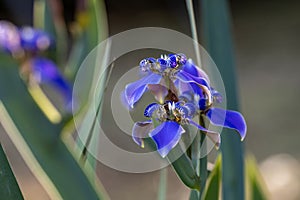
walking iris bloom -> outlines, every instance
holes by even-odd
[[[150,91],[159,103],[151,103],[146,108],[144,114],[149,120],[135,123],[133,128],[132,135],[134,141],[143,148],[144,144],[143,138],[150,137],[155,142],[159,154],[164,157],[177,145],[183,133],[186,132],[182,125],[187,124],[193,125],[204,133],[214,142],[217,147],[220,143],[220,134],[216,132],[207,129],[196,123],[192,119],[197,116],[205,117],[214,125],[236,130],[240,134],[241,140],[245,139],[247,127],[243,116],[238,112],[215,107],[219,103],[222,101],[222,97],[214,88],[210,86],[210,81],[206,73],[195,65],[191,59],[187,60],[185,55],[181,54],[173,54],[156,59],[152,58],[143,59],[140,63],[140,71],[142,78],[135,82],[128,84],[122,94],[123,103],[128,107],[132,109],[146,91]]]
[[[28,26],[20,28],[17,27],[13,24],[7,21],[0,20],[0,47],[4,52],[9,53],[13,56],[23,56],[18,60],[22,62],[20,70],[24,78],[30,82],[28,83],[42,84],[40,85],[46,84],[52,87],[63,97],[66,110],[68,112],[72,111],[72,88],[63,75],[59,70],[55,63],[48,59],[39,56],[39,53],[48,49],[52,46],[54,46],[54,42],[50,35],[43,31],[38,29],[33,28]]]
[[[12,53],[10,54],[15,54],[19,53],[23,51],[34,53],[48,49],[52,44],[53,46],[53,41],[50,36],[50,35],[43,31],[38,29],[35,29],[31,27],[25,27],[19,28],[17,27],[13,24],[7,21],[0,21],[0,48],[7,52]]]

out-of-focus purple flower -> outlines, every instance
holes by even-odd
[[[197,68],[193,63],[191,59],[187,60],[185,54],[172,54],[168,56],[163,56],[157,59],[153,58],[149,58],[145,59],[140,62],[140,71],[143,76],[140,80],[134,82],[127,85],[124,92],[124,100],[127,107],[133,108],[135,103],[139,101],[143,94],[148,90],[147,86],[150,84],[159,84],[163,82],[168,87],[173,84],[177,85],[179,84],[196,85],[198,89],[200,84],[202,88],[209,88],[209,80],[207,75],[202,70]]]
[[[43,51],[49,48],[52,44],[53,43],[51,37],[45,32],[41,30],[32,28],[33,27],[24,27],[19,30],[19,31],[21,43],[21,46],[24,50],[29,51]]]
[[[20,42],[21,44],[19,32],[16,26],[11,23],[7,21],[2,20],[1,22],[0,20],[0,49],[2,49],[10,53],[15,53],[19,51],[21,50]]]
[[[32,79],[39,84],[44,84],[49,85],[56,89],[63,97],[64,98],[65,106],[68,111],[72,111],[72,88],[65,78],[63,76],[54,62],[45,58],[41,58],[37,57],[30,60],[29,63],[31,74],[30,74]]]
[[[196,123],[192,121],[192,118],[195,114],[195,110],[192,105],[186,104],[182,102],[173,102],[169,101],[162,104],[153,103],[147,106],[144,113],[145,116],[151,118],[152,120],[145,121],[141,122],[136,122],[133,128],[132,135],[134,141],[139,145],[143,147],[144,145],[143,138],[151,137],[157,146],[157,150],[162,157],[165,157],[169,152],[169,151],[177,145],[182,135],[185,131],[182,125],[186,124],[190,124],[205,132],[217,145],[220,143],[220,135],[213,131],[208,130]],[[155,128],[153,124],[153,120],[160,124]]]

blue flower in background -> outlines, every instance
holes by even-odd
[[[14,54],[21,53],[19,52],[25,51],[33,53],[46,50],[54,44],[53,40],[50,36],[50,35],[45,32],[41,30],[30,27],[29,26],[20,28],[20,29],[13,24],[7,21],[2,20],[4,21],[0,21],[0,48],[9,53]]]
[[[147,106],[143,114],[151,120],[135,123],[133,128],[132,135],[134,141],[140,146],[144,146],[143,138],[150,137],[156,144],[159,154],[164,157],[177,145],[182,135],[185,131],[182,125],[187,124],[193,125],[204,133],[219,147],[220,141],[220,134],[207,129],[196,123],[192,119],[196,116],[205,117],[214,125],[236,130],[239,134],[242,141],[245,137],[247,128],[244,117],[239,112],[227,110],[216,107],[217,104],[222,102],[222,97],[220,93],[210,86],[210,81],[206,73],[198,68],[191,60],[187,60],[183,54],[175,54],[167,56],[164,56],[158,59],[150,58],[142,60],[140,64],[140,70],[142,75],[141,79],[126,86],[122,95],[125,105],[130,108],[133,108],[135,103],[139,100],[146,91],[150,91],[159,103],[153,103]]]
[[[51,39],[50,35],[43,31],[38,29],[35,29],[31,27],[23,27],[19,30],[20,38],[20,44],[23,49],[27,51],[33,51],[31,52],[39,51],[43,51],[49,48],[53,43],[52,39]]]
[[[71,86],[63,76],[61,72],[59,70],[55,63],[48,59],[39,57],[37,57],[32,59],[27,63],[25,64],[29,67],[30,73],[30,78],[29,80],[39,84],[44,85],[43,84],[52,86],[55,89],[62,95],[64,100],[66,109],[69,111],[73,110],[72,109],[72,88]]]
[[[0,21],[0,49],[1,49],[9,53],[15,53],[21,50],[20,39],[20,35],[17,27],[11,23],[7,21]]]

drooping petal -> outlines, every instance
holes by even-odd
[[[129,107],[133,108],[134,104],[138,101],[147,90],[147,85],[150,84],[158,84],[162,78],[161,75],[153,73],[149,74],[151,75],[146,76],[135,82],[128,84],[125,88],[125,95],[127,102],[127,103],[129,106]]]
[[[245,138],[247,129],[246,123],[244,118],[239,112],[221,109],[222,108],[212,108],[207,112],[206,116],[209,118],[213,125],[226,127],[227,128],[235,129],[240,135],[242,140]]]
[[[194,76],[184,71],[185,70],[180,70],[176,75],[177,78],[183,82],[188,83],[194,83],[205,86],[209,88],[209,84],[207,80],[205,78],[201,77]]]
[[[156,144],[157,148],[158,151],[161,156],[164,157],[168,154],[170,150],[176,146],[179,141],[181,137],[181,136],[185,131],[181,126],[181,125],[176,122],[172,121],[167,121],[161,124],[152,131],[149,134]]]
[[[149,121],[140,122],[136,122],[133,127],[132,132],[132,137],[135,143],[137,143],[139,146],[144,147],[143,137],[144,138],[148,137],[148,135],[152,129],[154,129],[153,125],[151,120],[147,120]]]
[[[219,147],[220,146],[221,140],[220,134],[214,131],[209,130],[203,127],[191,120],[189,120],[189,122],[190,124],[195,126],[196,127],[200,130],[204,131],[204,132],[212,141],[216,146],[217,147]]]
[[[148,84],[148,88],[154,96],[157,101],[161,104],[163,104],[166,96],[168,95],[168,88],[165,87],[165,86],[158,84]]]
[[[191,59],[187,59],[189,60],[185,63],[186,64],[182,66],[182,70],[190,74],[191,75],[202,78],[206,79],[209,84],[209,78],[207,74],[205,72],[195,65]]]

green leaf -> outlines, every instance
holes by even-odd
[[[202,18],[201,16],[203,27],[204,45],[214,60],[221,74],[226,88],[227,108],[233,110],[238,110],[238,101],[236,85],[233,43],[231,33],[231,23],[227,0],[201,0],[201,10]],[[222,185],[223,189],[222,191],[224,200],[239,200],[244,199],[244,173],[243,150],[243,146],[238,135],[232,130],[223,130],[221,135],[222,139],[221,149],[222,153],[222,164],[223,168],[222,173]]]
[[[99,199],[101,194],[97,192],[67,148],[60,138],[60,133],[62,128],[62,124],[56,125],[51,124],[41,111],[27,91],[27,88],[23,81],[20,79],[18,69],[15,63],[10,62],[6,60],[6,62],[2,60],[0,70],[0,99],[3,104],[0,115],[2,124],[6,130],[9,130],[8,134],[17,147],[22,156],[33,172],[40,181],[52,198],[57,199]]]
[[[17,182],[11,169],[7,159],[4,151],[3,150],[1,143],[0,144],[0,197],[5,197],[6,200],[22,200],[23,198]]]
[[[176,145],[176,147],[171,150],[168,154],[166,158],[170,161],[173,168],[175,172],[182,182],[188,187],[199,191],[200,189],[200,180],[198,175],[197,174],[192,162],[185,152],[182,152],[180,145]],[[145,138],[144,140],[145,144],[145,148],[149,148],[153,150],[156,150],[156,145],[153,140],[149,138]],[[180,156],[178,158],[178,155],[182,155]]]
[[[198,175],[197,174],[192,162],[188,156],[187,157],[186,153],[179,152],[182,151],[179,145],[177,145],[167,156],[168,159],[172,161],[172,166],[178,176],[184,184],[188,187],[199,191],[200,189],[200,179]],[[175,160],[174,158],[180,154],[182,154],[179,158]]]
[[[221,184],[221,171],[222,163],[221,165],[222,160],[220,155],[217,159],[215,166],[213,170],[209,176],[207,182],[207,184],[202,196],[202,200],[217,200],[219,199]]]
[[[257,167],[257,165],[254,156],[247,156],[246,163],[246,168],[247,188],[247,194],[248,192],[247,199],[250,200],[267,200],[269,199],[266,191],[267,191],[265,184],[263,180]]]

